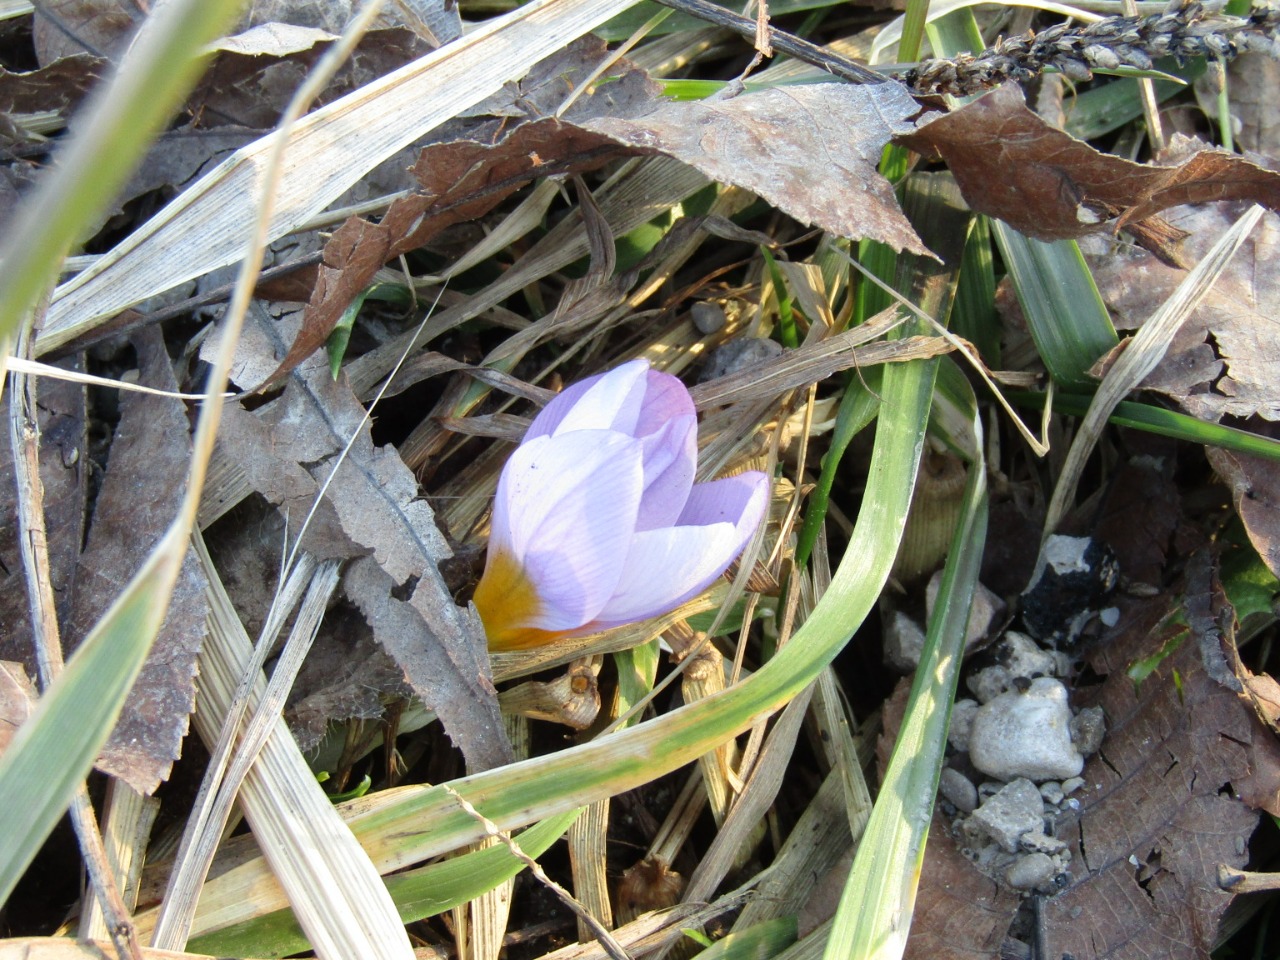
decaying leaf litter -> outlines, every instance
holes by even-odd
[[[242,395],[227,403],[193,548],[150,658],[96,767],[112,779],[102,820],[140,943],[225,955],[345,954],[361,941],[330,908],[330,880],[377,918],[392,903],[418,944],[480,957],[506,949],[531,956],[698,952],[686,929],[772,955],[848,942],[847,876],[866,873],[893,826],[868,816],[878,783],[905,784],[887,754],[927,696],[893,680],[952,633],[970,649],[931,839],[922,847],[938,771],[923,760],[926,807],[903,808],[924,864],[896,901],[915,916],[900,950],[919,955],[1205,956],[1224,939],[1265,950],[1266,889],[1278,788],[1270,651],[1277,587],[1273,454],[1276,344],[1268,212],[1176,335],[1137,399],[1180,441],[1109,427],[1059,534],[1093,539],[1114,577],[1048,609],[1032,584],[1045,510],[1076,421],[1059,413],[1047,421],[1050,454],[1039,461],[962,375],[985,366],[1002,389],[1045,391],[1038,319],[1000,277],[982,215],[1059,246],[1077,237],[1100,298],[1121,334],[1141,326],[1252,201],[1274,210],[1279,199],[1267,96],[1233,63],[1226,101],[1247,106],[1239,154],[1212,146],[1220,121],[1171,108],[1145,148],[1135,123],[1088,145],[1057,128],[1076,103],[1044,65],[1074,77],[1165,53],[1267,56],[1277,20],[1263,7],[1235,21],[1193,6],[1073,30],[1026,12],[1009,21],[957,10],[929,27],[936,51],[969,27],[1009,38],[983,59],[927,62],[906,80],[969,93],[976,76],[1017,78],[966,104],[919,98],[903,83],[841,84],[785,60],[701,100],[668,100],[671,79],[733,78],[752,53],[732,32],[672,18],[617,61],[604,38],[537,40],[544,55],[502,77],[492,47],[542,23],[585,35],[628,4],[598,1],[569,14],[550,1],[459,40],[454,8],[382,17],[320,94],[302,161],[292,158],[231,375]],[[534,413],[565,385],[639,355],[690,384],[701,416],[699,479],[758,468],[774,477],[771,516],[742,559],[708,594],[657,620],[491,658],[468,598],[480,571],[497,473]],[[256,6],[117,201],[88,225],[97,262],[55,291],[34,341],[40,359],[173,391],[200,388],[254,201],[244,189],[269,127],[349,18],[282,5]],[[69,653],[128,581],[174,513],[193,406],[179,399],[81,387],[42,376],[36,413],[49,584]],[[122,54],[137,23],[103,4],[56,5],[15,19],[4,76],[5,218],[16,216],[72,107]],[[213,750],[255,635],[274,665],[257,760],[230,761],[250,830],[221,843],[193,914],[167,883],[203,764],[190,724]],[[954,739],[961,711],[979,728],[1011,702],[1061,689],[1074,732],[1099,715],[1106,723],[1077,777],[994,775]],[[80,909],[66,837],[45,848],[3,910],[6,936],[108,935],[99,913]],[[861,552],[887,503],[882,428],[906,407],[908,372],[939,369],[924,446],[907,443],[901,507],[923,456],[900,561],[891,522],[882,562]],[[29,715],[35,654],[18,526],[2,526],[5,725]],[[434,63],[483,78],[464,105],[439,92],[427,125],[358,145],[325,133],[404,116],[387,75],[432,79]],[[978,531],[979,578],[996,597],[989,627],[945,611],[964,574],[947,567],[929,640],[920,639],[927,573],[940,568],[956,527]],[[981,799],[1031,789],[1040,824],[995,853],[1001,827],[955,797],[961,780]],[[774,20],[857,58],[874,39],[829,10],[808,16],[773,3]],[[595,918],[578,919],[537,880],[490,834],[540,822],[517,837]],[[312,644],[304,614],[272,606],[286,556],[325,613]],[[890,305],[852,261],[860,261],[968,341]],[[404,933],[375,920],[363,954],[407,951]],[[8,397],[14,455],[38,441]],[[158,828],[127,838],[161,781]],[[615,44],[649,19],[635,10],[600,31]],[[1118,79],[1089,87],[1124,104],[1138,82]],[[311,644],[278,723],[295,655]],[[884,148],[919,151],[898,173]],[[333,806],[315,774],[339,793],[371,791]],[[70,941],[34,940],[14,949],[74,949]],[[997,638],[1006,625],[1032,634],[1025,642]],[[1037,856],[1054,872],[1025,880]],[[568,830],[570,862],[553,842]]]

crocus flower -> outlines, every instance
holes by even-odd
[[[742,551],[766,512],[770,490],[767,476],[757,471],[696,485],[696,414],[689,393],[676,377],[651,370],[646,360],[636,360],[568,387],[542,410],[505,466],[497,488],[486,567],[474,597],[492,649],[520,649],[664,614],[707,589]]]

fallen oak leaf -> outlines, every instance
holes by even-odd
[[[928,157],[944,159],[955,176],[971,209],[1000,219],[1026,235],[1045,241],[1074,238],[1098,231],[1114,209],[1121,212],[1114,225],[1119,228],[1181,204],[1229,200],[1247,200],[1280,210],[1280,176],[1239,156],[1205,148],[1191,154],[1190,140],[1173,145],[1185,156],[1172,164],[1141,164],[1101,152],[1048,123],[1027,107],[1020,86],[1007,84],[949,113],[926,118],[915,131],[896,138],[895,142]]]

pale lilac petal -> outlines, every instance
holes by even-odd
[[[672,375],[649,369],[646,379],[646,388],[642,408],[633,432],[634,436],[643,437],[656,432],[667,422],[681,417],[696,417],[695,407],[687,389],[681,381]]]
[[[636,533],[614,594],[595,617],[593,628],[602,629],[652,617],[668,612],[704,590],[723,572],[741,549],[732,524],[725,523],[699,527],[672,527]]]
[[[645,487],[637,518],[636,529],[642,531],[675,525],[685,506],[695,476],[697,453],[697,430],[696,415],[691,413],[674,418],[660,429],[640,438],[644,448]]]
[[[695,486],[682,517],[714,518],[709,524],[695,522],[671,528],[646,531],[635,534],[615,593],[597,615],[593,627],[601,629],[659,615],[677,607],[709,587],[740,554],[764,516],[768,505],[769,485],[766,475],[755,472]]]
[[[729,522],[746,531],[741,542],[743,546],[757,527],[767,506],[770,486],[767,476],[759,471],[749,471],[741,474],[693,486],[684,508],[677,522],[681,525],[702,525],[723,522]]]
[[[634,360],[603,374],[588,378],[565,389],[540,412],[526,433],[525,442],[546,435],[558,435],[575,430],[611,429],[632,436],[644,400],[648,362],[644,360]]]
[[[641,442],[614,431],[589,430],[538,438],[521,445],[513,454],[503,472],[495,501],[491,547],[505,548],[522,565],[543,604],[537,620],[523,626],[547,630],[573,630],[594,618],[618,583],[644,485]]]

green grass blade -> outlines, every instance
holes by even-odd
[[[986,537],[987,505],[984,464],[981,458],[981,428],[973,395],[959,370],[949,361],[938,383],[951,399],[968,394],[957,405],[970,411],[971,440],[952,438],[958,446],[977,441],[970,467],[963,514],[955,532],[921,660],[889,767],[849,876],[824,953],[825,960],[900,957],[905,947],[936,790],[945,754],[947,730],[961,662],[966,628]]]
[[[991,228],[1030,329],[1044,363],[1060,386],[1090,388],[1094,382],[1086,375],[1093,362],[1119,342],[1108,313],[1077,244],[1073,241],[1046,243],[1028,238],[999,221],[991,221]],[[938,56],[954,56],[975,48],[981,40],[970,8],[955,9],[931,27],[930,34]]]
[[[1066,131],[1079,139],[1090,140],[1103,136],[1142,116],[1142,107],[1139,84],[1136,79],[1128,78],[1100,85],[1079,94],[1066,104]],[[1187,84],[1197,79],[1207,69],[1202,59],[1189,61],[1183,68],[1176,68],[1172,61],[1162,61],[1159,65],[1179,74],[1178,80],[1153,80],[1153,86],[1157,101],[1162,102],[1186,90]]]
[[[111,201],[139,161],[150,142],[180,106],[204,68],[209,46],[231,23],[243,5],[242,0],[175,0],[157,6],[155,15],[148,18],[124,60],[106,85],[100,86],[73,123],[71,136],[33,195],[21,205],[0,251],[0,338],[13,331],[55,279],[62,260]]]
[[[716,941],[709,947],[698,954],[699,960],[769,960],[788,948],[795,942],[797,934],[796,918],[788,916],[761,922],[739,932],[732,932]]]
[[[1001,369],[1001,324],[995,308],[995,278],[990,225],[986,217],[974,217],[963,254],[950,327],[958,335],[970,341],[977,347],[984,362],[992,369]]]
[[[473,851],[421,868],[386,878],[386,885],[402,919],[407,923],[437,915],[469,901],[507,881],[525,869],[525,864],[514,856],[504,844]],[[191,940],[186,951],[225,957],[280,957],[309,950],[310,944],[290,909],[281,909],[265,915]],[[530,857],[537,858],[561,837],[582,811],[577,809],[532,826],[516,838],[520,849]]]
[[[44,695],[0,759],[0,808],[4,817],[4,829],[0,831],[0,906],[4,902],[52,829],[62,817],[77,786],[83,782],[110,733],[166,614],[172,586],[187,546],[170,534],[91,632]]]
[[[1180,440],[1211,446],[1280,461],[1280,440],[1222,424],[1211,423],[1183,413],[1136,401],[1120,401],[1109,418],[1110,423]],[[1083,417],[1089,408],[1091,397],[1060,393],[1054,395],[1054,412]],[[1043,410],[1045,395],[1041,393],[1012,391],[1007,395],[1013,403]]]
[[[849,383],[841,399],[829,447],[822,460],[819,479],[806,504],[804,520],[798,539],[795,556],[795,564],[801,568],[807,563],[825,520],[831,491],[843,456],[853,438],[874,420],[880,404],[879,390],[881,367],[862,372],[861,379],[855,376]]]
[[[1000,221],[992,220],[992,229],[1031,333],[1044,363],[1056,382],[1067,388],[1088,389],[1096,384],[1086,373],[1094,362],[1118,343],[1118,338],[1092,276],[1076,242],[1067,240],[1046,243],[1026,237]]]

